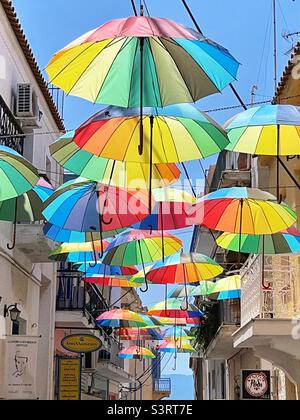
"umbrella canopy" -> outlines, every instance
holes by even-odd
[[[152,353],[152,351],[146,348],[141,347],[137,346],[133,346],[126,348],[117,354],[119,358],[128,359],[136,359],[140,360],[147,359],[153,359],[157,357]]]
[[[62,166],[71,172],[88,179],[98,182],[123,188],[133,188],[147,189],[150,182],[150,169],[148,163],[140,164],[129,162],[123,163],[123,162],[99,157],[82,149],[73,141],[74,131],[67,133],[50,146],[50,150],[53,158]],[[167,187],[175,182],[179,179],[181,172],[173,162],[168,164],[155,164],[152,168],[152,177],[151,182],[153,188],[162,188]]]
[[[228,132],[230,143],[226,148],[231,151],[259,155],[268,155],[277,156],[296,155],[300,155],[300,107],[289,105],[268,105],[270,104],[251,108],[243,112],[238,114],[225,124],[225,127]]]
[[[130,277],[130,278],[138,272],[138,270],[134,267],[130,267],[122,266],[124,267],[116,266],[109,266],[101,263],[91,267],[88,264],[84,263],[85,264],[81,264],[78,268],[78,271],[81,271],[85,273],[87,277],[98,278],[110,276],[123,276]]]
[[[241,234],[241,242],[240,249],[242,253],[264,254],[268,255],[277,254],[300,253],[300,232],[296,229],[292,227],[284,231],[270,235],[253,235]],[[223,233],[217,240],[218,245],[223,248],[238,252],[239,248],[239,242],[240,240],[239,235],[228,233]]]
[[[241,276],[239,275],[234,275],[218,280],[215,284],[215,285],[214,289],[212,293],[217,295],[217,300],[237,299],[241,297]]]
[[[23,157],[12,149],[5,146],[0,145],[0,175],[1,181],[0,198],[0,202],[20,196],[32,189],[39,181],[39,176],[34,166]]]
[[[202,281],[199,285],[195,286],[187,286],[181,285],[177,287],[172,291],[170,292],[168,297],[171,298],[184,298],[186,295],[190,297],[203,296],[207,296],[214,292],[213,291],[215,286],[215,283],[210,281]]]
[[[189,317],[187,318],[176,318],[168,317],[164,316],[166,317],[160,317],[158,318],[161,324],[161,325],[168,326],[183,326],[186,328],[196,328],[201,326],[202,324],[201,318],[198,317],[194,318]]]
[[[106,250],[109,246],[109,242],[105,241],[97,241],[94,242],[78,243],[65,243],[59,246],[52,251],[49,255],[49,259],[55,261],[69,262],[78,263],[94,261],[96,252],[96,256],[100,253],[102,249]]]
[[[187,341],[181,341],[181,340],[177,342],[175,340],[173,341],[166,341],[157,347],[158,351],[168,353],[192,353],[196,352],[196,349],[192,347],[190,343]]]
[[[168,327],[164,333],[164,340],[167,341],[173,341],[173,340],[177,341],[178,339],[181,340],[185,340],[187,341],[192,340],[196,337],[193,337],[189,330],[186,329],[181,326],[175,326],[170,328],[169,329]]]
[[[165,106],[169,104],[183,102],[190,103],[208,95],[221,91],[236,78],[239,64],[227,50],[196,32],[167,19],[140,16],[113,20],[85,34],[67,46],[53,57],[46,69],[51,83],[61,88],[69,94],[82,97],[94,103],[119,105],[126,107],[140,106],[140,83],[142,86],[143,97],[142,106]]]
[[[188,304],[186,309],[182,310],[182,301],[179,299],[169,299],[158,303],[149,310],[148,314],[152,316],[162,317],[181,318],[203,318],[203,313],[196,306],[192,304]]]
[[[132,288],[141,286],[142,283],[138,284],[137,282],[132,282],[125,277],[120,278],[120,276],[106,276],[104,277],[85,277],[85,281],[90,284],[94,284],[100,286],[112,287],[125,288]]]
[[[119,235],[109,246],[103,261],[103,264],[124,266],[131,265],[139,265],[156,261],[162,258],[162,240],[161,233],[156,231],[149,232],[137,230],[129,230]],[[182,248],[182,241],[178,238],[166,232],[164,236],[164,255],[172,255]]]
[[[189,254],[183,253],[177,253],[165,259],[165,262],[159,261],[154,265],[147,275],[147,280],[153,283],[162,284],[178,284],[195,283],[203,280],[207,280],[215,277],[221,274],[224,270],[220,265],[210,258],[204,255],[193,253]]]
[[[46,223],[43,229],[45,236],[55,242],[70,243],[75,243],[90,242],[100,240],[100,233],[94,232],[96,233],[88,232],[79,232],[71,230],[63,229],[57,226],[53,225],[49,223]],[[109,231],[102,232],[102,238],[105,239],[111,238],[122,232],[126,230],[126,228],[122,229]]]
[[[227,134],[216,122],[192,105],[187,104],[175,105],[164,108],[143,108],[144,141],[145,153],[139,154],[138,147],[140,140],[140,110],[136,108],[120,108],[111,106],[100,111],[91,118],[75,131],[74,142],[82,149],[96,156],[126,162],[137,162],[141,164],[149,163],[151,150],[151,161],[155,164],[184,162],[190,160],[204,158],[218,153],[225,148],[228,143]],[[122,142],[118,141],[122,137]]]
[[[119,340],[134,341],[141,341],[154,340],[159,341],[163,339],[163,334],[161,330],[157,328],[147,328],[149,329],[143,328],[121,328],[115,331],[115,335],[121,339]]]
[[[196,202],[196,198],[183,190],[173,189],[165,189],[153,190],[153,196],[156,203],[152,213],[140,222],[132,227],[135,229],[148,230],[174,230],[194,225],[194,220],[189,217],[190,206]]]
[[[47,221],[63,229],[73,230],[81,232],[98,232],[101,230],[105,232],[123,228],[137,223],[149,214],[148,203],[148,194],[142,191],[132,190],[126,190],[93,182],[88,181],[82,182],[75,182],[65,184],[52,195],[45,203],[45,209],[43,213]]]
[[[276,203],[276,198],[271,194],[255,189],[239,187],[221,189],[207,195],[199,200],[191,211],[198,223],[207,227],[207,228],[221,231],[242,234],[272,234],[288,228],[296,222],[297,216],[295,212],[286,205]]]
[[[43,220],[42,209],[43,211],[43,202],[49,198],[53,192],[53,187],[49,184],[41,177],[37,184],[32,189],[25,193],[20,196],[7,200],[0,202],[0,220],[12,222],[31,222]]]
[[[161,324],[159,320],[155,317],[145,314],[140,314],[141,318],[143,319],[146,324],[146,327],[143,328],[156,328],[156,329],[161,327]]]
[[[136,313],[129,310],[121,309],[116,309],[109,311],[105,312],[100,316],[98,317],[96,321],[99,326],[116,328],[123,327],[146,327],[147,324],[140,315]]]

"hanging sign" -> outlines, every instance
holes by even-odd
[[[76,358],[68,357],[58,357],[57,367],[57,375],[58,381],[57,392],[57,396],[58,400],[81,400],[81,376],[82,362],[80,357],[74,357]]]
[[[264,400],[271,400],[271,376],[270,371],[266,370],[241,370],[242,392],[242,400],[257,400],[259,399]]]
[[[40,338],[38,337],[20,336],[14,335],[16,336],[5,336],[5,338],[0,340],[0,374],[1,378],[0,385],[0,399],[17,400],[31,400],[39,398],[36,390],[37,368],[38,347]]]
[[[65,337],[61,342],[62,347],[66,350],[71,352],[80,354],[94,352],[102,348],[103,342],[97,337],[93,335],[84,334],[82,335],[70,335]]]

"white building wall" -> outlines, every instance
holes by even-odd
[[[21,253],[17,248],[12,252],[8,251],[6,244],[11,242],[12,227],[10,223],[0,222],[0,295],[2,299],[0,307],[0,335],[11,334],[11,323],[9,318],[3,320],[3,308],[4,304],[10,305],[16,303],[22,312],[20,317],[24,320],[22,333],[29,335],[42,335],[39,351],[38,369],[38,383],[39,395],[41,399],[50,399],[52,394],[54,318],[56,286],[56,264],[35,264],[30,261],[27,256]],[[24,155],[33,163],[40,173],[46,174],[46,165],[48,159],[48,176],[54,187],[58,186],[62,177],[62,173],[56,162],[51,159],[48,146],[59,136],[58,129],[44,97],[20,47],[3,9],[0,4],[0,94],[13,113],[17,83],[31,83],[38,98],[39,107],[42,113],[40,124],[41,128],[29,132],[25,140]]]

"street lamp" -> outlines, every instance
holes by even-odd
[[[4,307],[4,318],[8,317],[10,314],[10,318],[12,322],[16,322],[19,321],[21,312],[17,307],[17,302],[16,304],[8,306],[6,304]]]

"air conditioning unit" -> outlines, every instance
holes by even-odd
[[[40,116],[42,115],[39,109],[37,96],[36,95],[31,84],[29,83],[22,83],[17,85],[16,107],[15,112],[15,116],[18,121],[23,128],[40,128]]]

